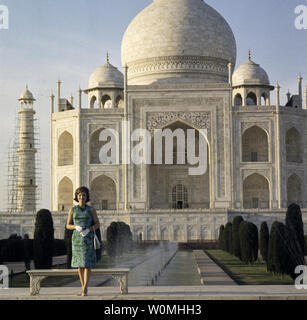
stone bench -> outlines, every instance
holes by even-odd
[[[41,269],[37,270],[30,270],[26,272],[30,277],[30,295],[39,295],[40,289],[41,281],[50,276],[63,276],[78,275],[78,269]],[[121,294],[128,294],[128,274],[131,269],[91,269],[91,275],[104,274],[108,274],[118,281],[120,285],[120,290]]]

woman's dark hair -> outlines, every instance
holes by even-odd
[[[74,199],[77,203],[78,201],[78,194],[81,193],[85,193],[86,195],[86,203],[90,201],[89,193],[89,189],[88,188],[83,186],[84,187],[78,187],[80,188],[76,189],[74,197]]]

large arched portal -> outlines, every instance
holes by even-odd
[[[255,173],[246,178],[243,183],[243,205],[245,209],[253,209],[257,208],[264,209],[270,207],[270,189],[268,180],[263,176],[259,174]]]
[[[173,136],[168,139],[160,136],[156,141],[157,135],[154,136],[151,141],[151,164],[149,167],[149,191],[150,207],[164,209],[209,208],[210,206],[209,161],[209,148],[206,140],[199,131],[184,123],[178,120],[162,129],[163,134],[170,132]],[[200,136],[205,142],[205,146],[202,150],[203,154],[199,153],[199,144]],[[188,161],[193,153],[198,162],[192,165]],[[202,167],[203,165],[205,170],[197,170],[193,175],[189,169],[194,168],[194,169]],[[189,142],[190,145],[188,149],[187,136],[194,135],[194,140]],[[156,142],[162,140],[162,149],[156,148]],[[191,151],[192,144],[195,152]],[[160,158],[160,163],[156,160]]]
[[[104,175],[101,175],[93,180],[91,184],[90,191],[91,203],[93,207],[97,210],[115,210],[117,207],[117,195],[115,182],[110,178]]]
[[[73,184],[71,180],[67,177],[64,177],[60,182],[58,186],[58,210],[61,211],[67,211],[72,207],[73,203],[73,196],[74,198],[73,191]]]

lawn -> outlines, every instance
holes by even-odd
[[[248,265],[238,259],[237,257],[233,256],[226,252],[221,250],[206,250],[206,252],[212,260],[216,262],[230,277],[240,285],[290,285],[294,283],[290,276],[287,275],[286,274],[282,280],[280,275],[274,275],[271,273],[266,271],[266,265],[264,261],[259,259],[254,265]]]

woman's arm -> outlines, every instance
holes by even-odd
[[[67,220],[66,225],[66,229],[70,230],[74,230],[75,229],[75,225],[73,225],[71,224],[73,212],[72,207],[69,211]]]
[[[93,231],[100,228],[100,224],[97,214],[96,210],[93,208],[91,209],[92,213],[92,214],[94,225],[90,227],[90,231]]]

